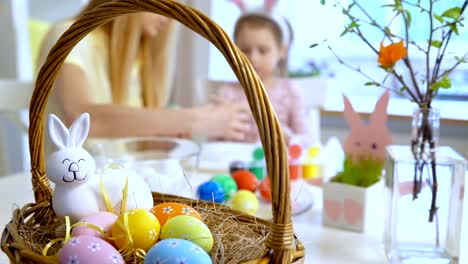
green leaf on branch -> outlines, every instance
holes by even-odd
[[[430,45],[434,47],[439,48],[442,46],[442,42],[437,40],[432,40],[434,41],[431,41]]]
[[[444,21],[443,17],[442,17],[438,15],[434,14],[434,18],[440,22],[440,23],[444,23]]]
[[[323,5],[327,4],[326,3],[326,1],[324,0],[320,0],[320,3]]]
[[[451,18],[455,20],[456,20],[460,17],[461,13],[461,8],[459,7],[454,7],[449,9],[448,9],[440,16],[445,17]]]
[[[309,46],[311,47],[308,48],[313,48],[318,46],[320,44],[317,43],[315,43]]]
[[[359,26],[359,25],[356,21],[352,21],[348,26],[346,26],[342,33],[341,32],[340,37],[344,36],[346,34],[352,30],[350,29],[352,29]]]
[[[455,34],[459,35],[458,27],[457,27],[455,23],[452,23],[448,24],[448,25]]]
[[[400,88],[399,91],[402,92],[406,91],[408,88],[409,87],[404,86]]]
[[[449,77],[445,75],[444,77],[443,77],[437,82],[432,85],[431,90],[436,91],[440,89],[441,88],[445,89],[449,89],[451,86],[451,81]]]
[[[383,5],[379,6],[382,8],[383,7],[390,7],[394,9],[392,10],[396,10],[397,9],[397,5],[393,4],[385,4],[387,5]]]
[[[405,9],[404,11],[406,15],[408,28],[410,27],[411,21],[411,15],[410,11]]]
[[[462,57],[464,58],[461,58],[457,56],[453,57],[456,58],[454,59],[458,61],[457,62],[463,63],[467,63],[468,61],[467,62],[466,58]]]
[[[381,86],[380,83],[374,82],[367,82],[366,81],[365,86],[379,86],[377,87]]]
[[[391,31],[389,27],[385,27],[384,29],[384,33],[391,36],[391,34],[392,36]]]

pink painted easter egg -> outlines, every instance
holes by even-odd
[[[123,258],[119,252],[110,244],[103,240],[93,236],[79,236],[75,237],[72,237],[62,248],[59,253],[59,264],[80,263],[95,263],[104,264],[121,263],[121,264],[125,263]]]
[[[118,216],[112,213],[108,212],[99,212],[86,217],[79,221],[80,222],[88,223],[94,225],[98,227],[109,237],[111,236],[111,230],[114,223],[117,220]],[[91,228],[84,225],[82,226],[78,226],[74,227],[71,234],[73,237],[78,236],[82,236],[84,235],[98,237],[96,238],[104,239],[109,242],[112,242],[105,238],[103,234]]]

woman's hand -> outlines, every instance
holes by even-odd
[[[209,139],[240,141],[245,140],[245,134],[251,129],[248,123],[249,117],[251,114],[248,106],[239,104],[231,103],[223,101],[218,101],[213,104],[209,104],[195,109],[195,116],[192,129],[192,137],[205,137]]]

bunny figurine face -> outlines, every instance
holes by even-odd
[[[88,136],[90,124],[89,113],[83,113],[71,126],[68,130],[58,117],[52,114],[48,116],[47,125],[47,131],[50,140],[58,150],[49,156],[46,165],[46,172],[49,179],[57,185],[78,186],[88,181],[92,176],[96,168],[96,164],[93,158],[82,146]]]
[[[371,115],[368,124],[363,123],[358,113],[356,113],[348,98],[344,95],[344,106],[345,104],[344,115],[345,119],[351,131],[345,141],[344,148],[346,155],[350,155],[354,161],[358,161],[361,158],[370,158],[380,160],[384,160],[386,153],[386,148],[392,141],[387,125],[387,108],[389,100],[389,93],[387,90],[379,99],[375,107],[374,111]]]

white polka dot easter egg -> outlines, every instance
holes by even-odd
[[[210,256],[199,246],[190,241],[181,239],[167,239],[159,242],[150,249],[147,253],[145,259],[144,264],[152,264],[156,263],[173,264],[187,263],[208,264],[212,263]]]
[[[133,209],[119,216],[112,228],[112,236],[115,240],[115,245],[120,249],[128,247],[132,241],[133,243],[133,248],[147,250],[151,248],[158,240],[160,232],[160,225],[157,218],[150,211],[143,209]],[[125,214],[129,225],[125,226]]]
[[[111,245],[105,241],[96,237],[92,236],[79,236],[75,237],[72,237],[62,248],[59,253],[59,264],[77,264],[88,263],[111,264],[121,264],[125,263],[123,258],[119,252]]]
[[[109,238],[111,235],[111,230],[114,223],[118,218],[115,214],[108,212],[99,212],[94,214],[93,214],[84,218],[79,221],[81,223],[88,223],[100,228]],[[85,235],[94,236],[105,240],[112,243],[111,240],[106,239],[103,234],[85,225],[79,225],[74,227],[71,234],[73,236],[80,236]]]
[[[207,226],[200,220],[196,218],[191,216],[179,215],[168,220],[161,230],[161,240],[172,238],[178,238],[188,240],[198,245],[206,251],[210,252],[213,246],[213,237],[211,232]]]

